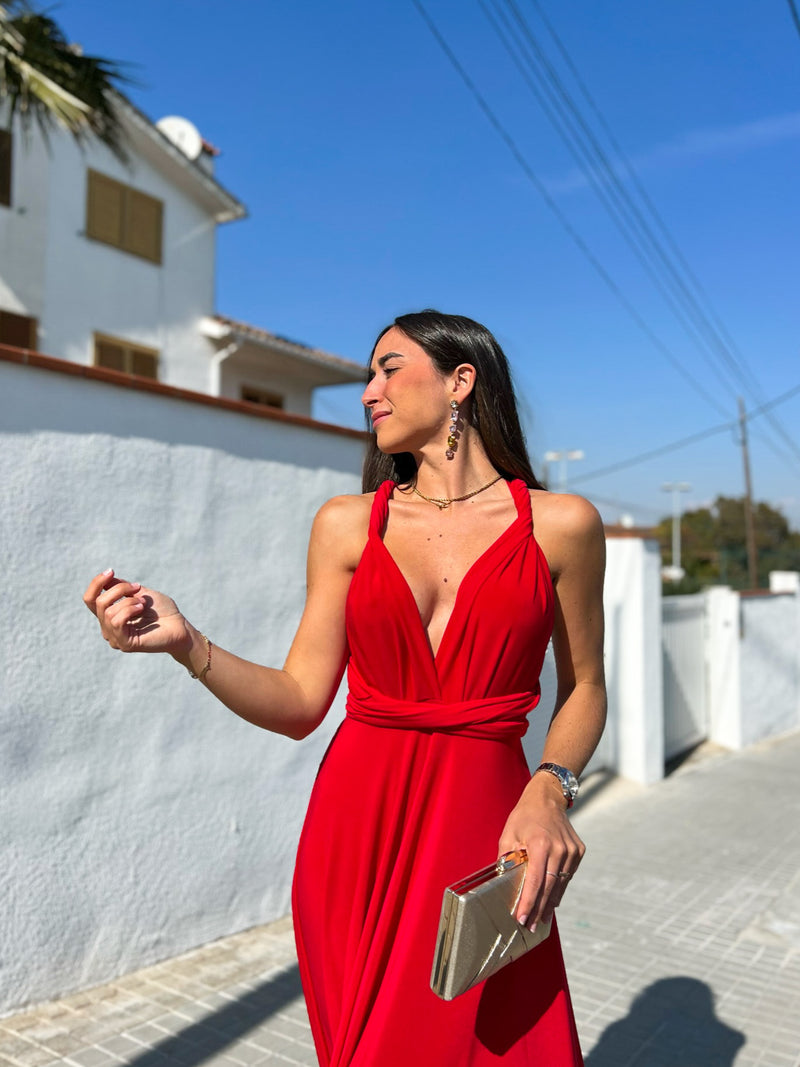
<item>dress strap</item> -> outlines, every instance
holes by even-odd
[[[388,502],[396,483],[391,480],[386,480],[380,485],[375,493],[370,515],[369,530],[369,536],[382,540],[383,532],[388,515]]]
[[[533,520],[529,488],[522,479],[513,479],[508,483],[510,491],[515,502],[519,518],[526,533],[532,533],[533,529]]]

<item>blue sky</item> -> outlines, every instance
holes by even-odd
[[[63,0],[53,14],[86,51],[136,63],[130,97],[152,118],[184,114],[221,150],[216,176],[249,207],[250,217],[219,232],[217,310],[355,360],[366,359],[376,333],[397,314],[429,305],[478,318],[495,332],[512,360],[535,465],[547,449],[583,449],[587,458],[570,466],[570,485],[595,501],[609,521],[628,511],[645,524],[670,511],[662,482],[680,480],[693,485],[683,501],[688,508],[743,491],[741,455],[732,430],[602,477],[581,477],[736,418],[737,384],[719,361],[746,360],[749,409],[800,384],[799,222],[800,40],[786,0],[677,0],[662,6],[633,0],[517,0],[517,10],[609,154],[609,141],[575,79],[576,70],[658,212],[669,238],[650,220],[662,250],[670,239],[702,287],[701,308],[726,331],[725,345],[711,354],[688,335],[621,236],[492,27],[506,0],[423,0],[427,13],[513,144],[527,171],[480,107],[411,0],[280,3]],[[789,441],[762,418],[750,423],[754,494],[779,506],[800,527],[800,393],[774,409]],[[319,397],[318,417],[361,426],[358,391],[347,387]],[[638,324],[567,232],[566,223],[639,319]],[[621,188],[636,197],[636,186],[621,162],[611,162]],[[543,10],[571,59],[571,70],[540,16]],[[606,173],[599,188],[614,191],[613,177]]]

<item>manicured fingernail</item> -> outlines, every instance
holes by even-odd
[[[528,916],[529,915],[525,914],[518,918],[518,922],[522,925],[524,926],[527,924]]]
[[[110,568],[102,572],[104,577],[110,576],[113,572],[113,568]]]
[[[537,923],[535,921],[530,924],[529,929],[531,933],[535,932],[535,931],[537,927]]]

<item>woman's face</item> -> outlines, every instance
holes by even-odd
[[[416,452],[433,441],[445,441],[449,430],[450,401],[455,397],[451,380],[441,375],[423,348],[393,326],[382,336],[377,344],[370,363],[369,382],[362,396],[362,402],[369,412],[378,447],[383,453]]]

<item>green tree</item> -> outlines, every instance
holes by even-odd
[[[9,122],[16,114],[21,118],[24,132],[28,133],[34,121],[46,137],[57,126],[65,128],[80,144],[90,137],[96,137],[121,159],[126,160],[123,131],[115,107],[115,82],[129,82],[118,63],[97,57],[83,55],[81,49],[69,42],[56,22],[46,15],[34,11],[21,0],[14,0],[9,4],[0,6],[0,99]]]
[[[749,587],[743,498],[732,498],[719,496],[712,506],[684,513],[681,519],[681,563],[687,575],[680,583],[665,583],[665,592],[692,592],[712,584],[725,584],[739,590]],[[758,566],[758,586],[767,588],[769,572],[775,570],[800,570],[800,532],[793,531],[784,515],[764,502],[754,505],[754,521]],[[672,520],[668,517],[661,520],[656,528],[664,559],[671,561]]]

